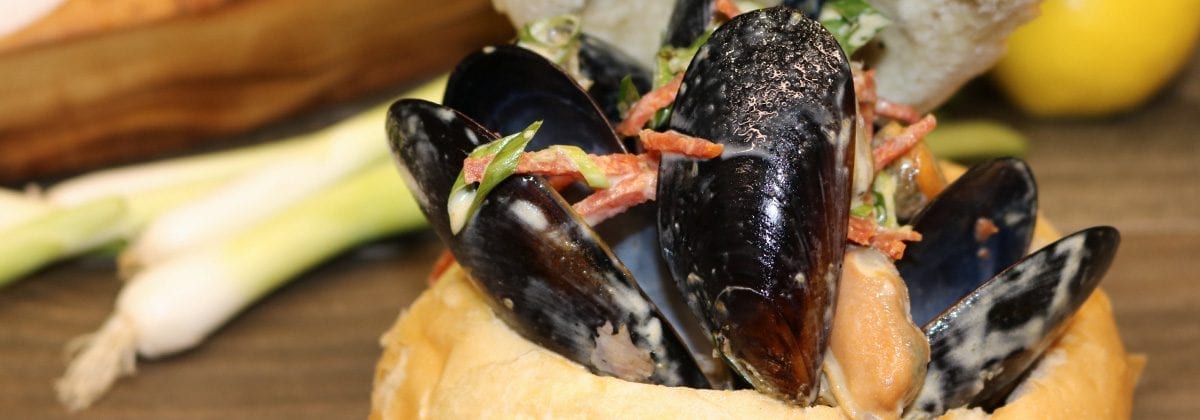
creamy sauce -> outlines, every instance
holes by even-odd
[[[472,189],[463,189],[452,194],[448,201],[447,208],[452,233],[456,234],[465,226],[468,212],[473,201],[476,195],[476,191]]]
[[[606,323],[597,329],[596,346],[591,356],[591,362],[598,370],[609,373],[619,378],[631,381],[644,382],[654,373],[654,365],[649,351],[638,348],[633,342],[627,327],[622,324],[615,332],[611,323]]]
[[[510,205],[509,209],[515,218],[520,221],[530,230],[539,232],[546,230],[549,224],[544,214],[535,206],[527,201],[521,200],[516,200]]]

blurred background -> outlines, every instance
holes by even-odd
[[[439,77],[470,51],[512,38],[512,26],[485,0],[424,1],[212,0],[75,0],[24,2],[0,0],[0,185],[25,198],[53,196],[56,185],[125,165],[275,144],[280,138],[315,145],[329,137],[310,133],[374,107]],[[1200,107],[1199,2],[1180,0],[1150,8],[1128,0],[1046,0],[1042,16],[1012,36],[1009,53],[990,73],[972,82],[935,113],[947,126],[983,121],[969,134],[998,139],[1000,152],[1023,155],[1037,175],[1041,211],[1064,233],[1103,223],[1122,230],[1122,248],[1105,281],[1127,348],[1150,356],[1133,409],[1136,418],[1186,418],[1200,410],[1200,361],[1200,288],[1194,287],[1200,252]],[[342,418],[367,414],[378,337],[425,287],[429,267],[442,251],[436,237],[411,223],[386,235],[363,234],[342,246],[323,250],[329,261],[290,276],[296,279],[248,310],[196,348],[152,362],[140,361],[137,375],[119,381],[105,397],[77,418]],[[89,246],[57,244],[36,265],[0,269],[0,274],[20,273],[0,283],[0,410],[15,418],[53,418],[68,415],[56,400],[53,385],[67,366],[63,348],[74,337],[96,330],[108,316],[129,272],[139,273],[152,263],[116,258],[127,225]],[[55,213],[67,225],[113,228],[116,224],[65,212]],[[126,206],[129,215],[182,197],[150,194],[155,198]],[[269,165],[285,146],[242,159],[247,167]],[[0,222],[0,240],[38,236],[37,232],[11,230]],[[91,197],[67,204],[34,205],[40,213],[92,203]],[[0,221],[25,209],[0,206]]]

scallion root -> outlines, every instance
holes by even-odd
[[[65,373],[54,385],[59,401],[70,411],[75,412],[88,407],[103,395],[119,377],[131,375],[135,372],[137,341],[136,327],[127,319],[118,314],[114,314],[105,323],[98,332],[77,338],[68,345],[68,356],[71,360]]]

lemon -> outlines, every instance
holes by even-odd
[[[1040,16],[1014,32],[1009,41],[1008,52],[996,66],[993,75],[999,86],[1017,105],[1031,114],[1043,116],[1101,116],[1125,111],[1140,105],[1161,88],[1178,72],[1192,54],[1197,36],[1200,32],[1200,0],[1047,0],[1042,3]]]

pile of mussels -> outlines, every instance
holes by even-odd
[[[648,73],[604,43],[585,37],[580,58],[584,73],[593,80],[591,96],[555,65],[526,49],[507,45],[488,47],[466,58],[451,75],[443,106],[419,100],[400,100],[389,109],[387,131],[401,171],[435,230],[490,301],[497,315],[522,336],[597,373],[645,383],[720,389],[750,387],[793,404],[812,405],[821,386],[820,368],[829,338],[847,233],[856,107],[850,66],[838,43],[817,23],[796,10],[778,7],[743,14],[716,29],[688,67],[672,110],[668,128],[725,145],[721,157],[703,161],[667,154],[662,157],[656,199],[593,227],[581,219],[563,196],[538,175],[514,175],[497,185],[463,229],[452,234],[446,203],[466,157],[477,147],[540,120],[545,121],[529,148],[569,143],[594,154],[628,153],[602,109],[611,111],[619,78],[632,74],[644,85]],[[965,406],[997,407],[1025,376],[1107,271],[1120,239],[1109,226],[1083,230],[1027,255],[1036,214],[1036,186],[1027,166],[1017,159],[998,159],[974,167],[921,210],[910,222],[923,235],[896,264],[911,296],[911,320],[922,327],[931,350],[920,391],[905,407],[906,415],[926,416]],[[667,41],[685,46],[701,32],[677,11]],[[992,219],[999,231],[982,241],[975,234],[977,219]]]

